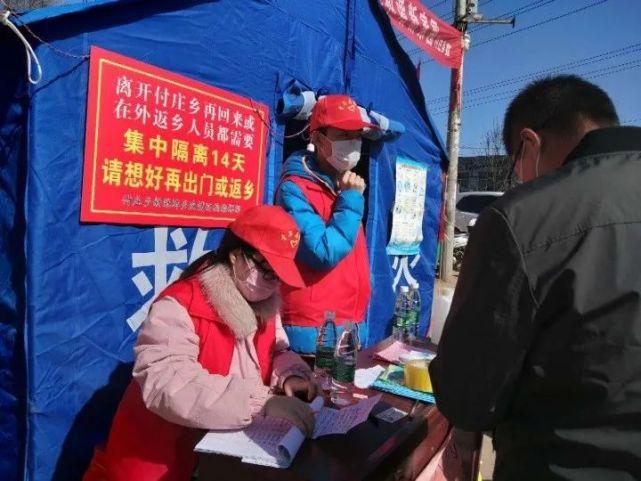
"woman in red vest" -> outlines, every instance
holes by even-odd
[[[205,255],[188,267],[179,280],[162,292],[152,305],[140,332],[135,348],[136,357],[132,380],[117,410],[106,446],[97,450],[83,481],[189,481],[197,459],[192,451],[203,429],[242,429],[258,416],[272,416],[286,418],[308,435],[313,432],[314,418],[309,406],[298,397],[311,401],[317,393],[309,367],[291,351],[278,314],[280,281],[293,286],[303,286],[302,278],[294,262],[300,234],[295,222],[281,207],[259,206],[248,210],[231,224],[218,250]]]

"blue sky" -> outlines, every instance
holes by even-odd
[[[464,90],[478,89],[464,94],[464,108],[462,120],[461,155],[477,155],[486,133],[496,123],[501,124],[504,112],[511,98],[532,79],[524,76],[569,63],[559,72],[580,74],[605,89],[614,101],[621,120],[641,126],[641,0],[480,0],[480,11],[488,18],[495,18],[507,12],[519,9],[528,10],[517,16],[516,27],[501,25],[471,28],[472,48],[466,55],[464,71]],[[430,112],[444,139],[446,135],[447,113],[447,101],[438,99],[448,96],[449,90],[450,70],[432,61],[399,33],[399,38],[415,63],[422,58],[421,82]],[[421,0],[428,8],[436,5],[432,10],[442,18],[451,20],[454,0]],[[536,27],[532,25],[584,7],[588,8]],[[515,31],[515,34],[480,45],[483,41]],[[528,30],[517,32],[521,28],[532,26]]]

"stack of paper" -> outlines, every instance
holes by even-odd
[[[195,449],[199,452],[229,455],[241,458],[243,462],[281,468],[289,467],[304,440],[303,433],[284,419],[272,418],[260,418],[243,430],[235,431],[210,431],[198,444]],[[366,421],[373,407],[379,402],[381,394],[361,401],[353,405],[340,410],[323,407],[323,398],[319,396],[310,405],[315,412],[316,422],[313,438],[333,434],[344,434],[357,425]]]

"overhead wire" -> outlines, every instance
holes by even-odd
[[[609,0],[597,0],[597,1],[579,8],[574,9],[565,13],[548,18],[534,24],[523,27],[519,29],[496,36],[473,45],[473,48],[477,48],[481,46],[486,45],[495,41],[515,35],[564,18],[569,16],[574,15],[586,10],[606,3]]]
[[[479,146],[462,145],[459,147],[461,150],[465,150],[485,152],[489,150],[487,146]],[[638,118],[633,118],[627,119],[620,121],[620,125],[629,125],[635,122],[637,122],[641,121],[641,117],[636,117]]]
[[[574,70],[590,65],[607,61],[623,56],[641,51],[641,42],[637,42],[632,44],[595,55],[551,67],[530,72],[506,79],[473,88],[463,90],[464,96],[468,96],[489,91],[497,90],[507,86],[521,83],[526,80],[533,79],[546,74],[560,72],[570,68]],[[450,96],[441,96],[425,100],[427,104],[430,105],[447,102]]]
[[[500,15],[501,16],[506,16],[510,15],[526,13],[535,10],[558,0],[536,0],[535,2],[525,5]],[[446,14],[442,17],[442,20],[448,22],[454,19],[454,13],[453,11]],[[418,52],[424,52],[420,47],[414,47],[407,53],[411,55]],[[475,30],[479,30],[484,26],[489,26],[489,24],[476,25],[472,24],[471,27],[475,28]],[[495,0],[488,0],[485,2],[480,4],[479,6],[483,6]]]
[[[481,42],[472,44],[471,48],[477,48],[483,45],[514,35],[521,33],[558,20],[570,16],[574,15],[607,2],[609,0],[598,0],[591,3],[564,13],[550,17],[530,25],[525,26],[516,30],[492,37]],[[526,11],[530,12],[547,5],[555,0],[537,0],[542,3],[536,3],[525,8],[534,7]],[[407,51],[408,56],[423,50],[419,47],[415,48]],[[443,20],[448,20],[448,17],[443,17]],[[453,18],[453,13],[450,18]]]
[[[611,66],[606,67],[582,74],[582,78],[587,79],[595,79],[634,69],[641,67],[641,58]],[[476,107],[504,100],[511,99],[518,90],[518,89],[515,90],[498,93],[486,100],[479,102],[477,101],[482,99],[476,99],[469,103],[464,103],[463,110],[465,110]],[[449,112],[449,108],[444,108],[432,113],[434,115],[442,115]]]
[[[500,18],[512,17],[518,15],[522,15],[546,6],[558,0],[537,0],[537,1],[524,5],[520,7],[503,13],[498,15],[497,17]],[[470,31],[476,32],[492,25],[493,24],[482,23],[480,24],[472,24],[470,27]]]

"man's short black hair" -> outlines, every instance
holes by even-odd
[[[589,120],[602,127],[619,125],[619,119],[614,106],[606,92],[599,87],[575,75],[560,75],[539,79],[529,84],[512,100],[505,114],[503,133],[503,140],[507,153],[511,156],[512,136],[517,129],[530,128],[536,131],[544,129],[559,134],[572,134],[579,128],[582,121]]]

